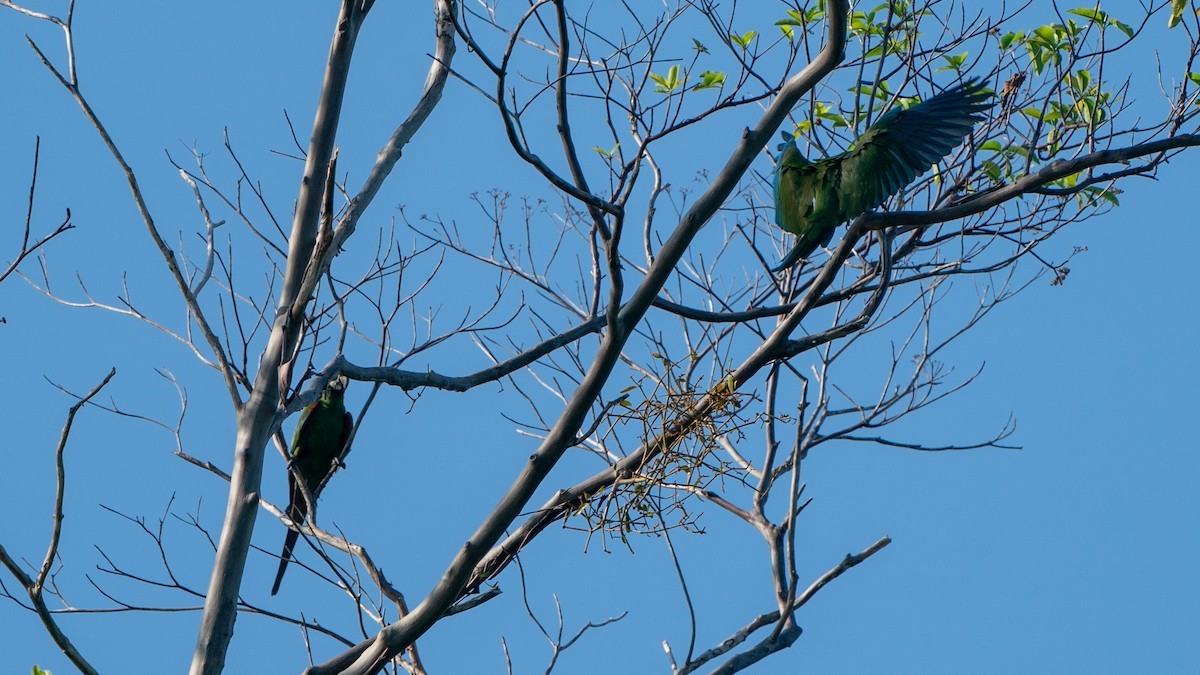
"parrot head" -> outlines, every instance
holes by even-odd
[[[323,391],[321,395],[320,402],[324,405],[328,405],[336,399],[340,399],[348,385],[348,378],[343,375],[338,375],[330,380],[327,386]]]
[[[787,132],[779,132],[783,141],[776,146],[777,152],[781,153],[791,146],[795,147],[794,134]]]

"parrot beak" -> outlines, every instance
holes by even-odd
[[[348,385],[348,378],[343,375],[339,375],[332,379],[329,384],[329,388],[339,391],[344,391]]]

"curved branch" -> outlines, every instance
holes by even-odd
[[[64,453],[76,413],[105,387],[117,373],[114,367],[90,392],[71,406],[60,435],[60,439],[55,452],[57,481],[51,539],[44,559],[36,579],[31,578],[0,544],[0,561],[26,590],[36,612],[55,643],[76,668],[88,675],[94,675],[98,672],[78,651],[58,626],[45,602],[43,591],[53,563],[58,554],[63,518],[63,505],[65,485]]]
[[[453,21],[456,11],[456,0],[435,0],[435,26],[436,50],[426,78],[421,96],[409,115],[397,128],[379,153],[376,161],[358,193],[350,202],[334,233],[332,251],[338,251],[341,245],[353,232],[362,214],[370,204],[402,155],[403,150],[428,118],[441,99],[446,81],[451,71],[451,63],[456,51],[453,28]]]
[[[703,653],[685,667],[679,671],[679,675],[694,671],[705,663],[730,652],[733,648],[742,643],[757,630],[775,623],[780,619],[781,613],[777,610],[758,617],[715,647]],[[804,592],[797,597],[792,606],[793,611],[801,607],[825,586],[853,567],[861,563],[891,543],[890,537],[885,536],[858,554],[849,554],[836,566],[828,571],[812,583]],[[738,655],[713,672],[730,673],[739,671],[779,649],[774,644],[762,643],[749,651]]]
[[[340,372],[355,380],[387,383],[407,391],[420,388],[431,388],[461,392],[486,383],[496,381],[535,362],[542,357],[589,334],[597,332],[604,326],[605,316],[600,316],[550,338],[537,345],[493,366],[465,376],[450,376],[428,371],[424,372],[410,371],[384,366],[359,366],[350,362],[341,356],[327,368],[326,372]]]
[[[1069,160],[1056,160],[1038,171],[1026,175],[1010,183],[969,196],[948,207],[929,211],[909,211],[890,213],[866,213],[855,223],[855,230],[859,234],[888,227],[898,227],[908,229],[936,224],[979,214],[1025,194],[1036,191],[1046,184],[1101,165],[1121,163],[1150,155],[1161,155],[1171,150],[1200,146],[1200,134],[1185,134],[1153,141],[1149,141],[1121,148],[1091,152]],[[1154,166],[1162,160],[1157,157],[1149,163]]]

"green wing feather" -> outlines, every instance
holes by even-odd
[[[776,270],[785,269],[831,239],[834,228],[882,205],[886,200],[924,173],[958,146],[992,104],[985,102],[990,96],[981,80],[967,80],[907,109],[893,107],[860,136],[853,148],[840,155],[815,162],[805,160],[791,141],[784,146],[777,165],[775,180],[776,204],[776,222],[782,228],[797,235],[797,244]]]
[[[970,80],[940,93],[907,109],[894,107],[878,119],[876,123],[861,136],[853,149],[835,158],[841,164],[841,179],[848,220],[877,207],[946,156],[961,143],[991,104],[982,102],[990,96],[978,80]]]

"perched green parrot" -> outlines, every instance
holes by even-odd
[[[982,82],[973,79],[959,84],[908,108],[892,107],[864,132],[849,150],[837,156],[811,162],[801,155],[791,135],[783,133],[785,143],[779,144],[774,184],[777,225],[797,236],[795,246],[774,271],[783,270],[806,258],[819,246],[827,246],[837,227],[878,206],[929,169],[959,145],[992,104],[983,102],[990,97]]]
[[[305,408],[296,426],[290,452],[296,471],[288,470],[289,490],[288,517],[299,526],[307,515],[307,504],[296,480],[296,472],[301,476],[313,500],[317,498],[321,484],[340,460],[352,428],[352,415],[344,409],[344,392],[349,380],[343,376],[339,376],[331,381],[319,399]],[[299,533],[295,530],[288,529],[271,595],[277,594]]]

